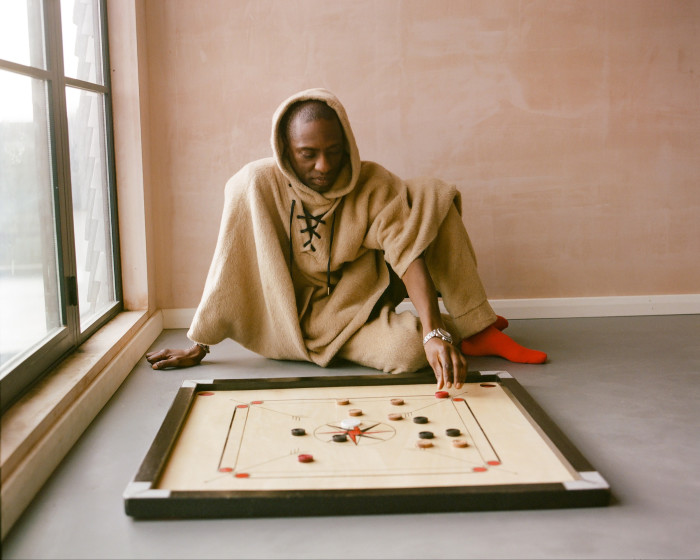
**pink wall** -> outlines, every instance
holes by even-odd
[[[269,155],[270,118],[278,103],[292,93],[310,87],[325,87],[335,92],[347,108],[363,158],[378,161],[400,176],[434,175],[457,184],[464,197],[464,219],[475,245],[486,290],[492,299],[699,293],[700,281],[700,1],[596,1],[318,0],[148,0],[145,7],[149,74],[151,182],[153,188],[157,308],[192,308],[198,303],[217,235],[225,180],[249,160]]]

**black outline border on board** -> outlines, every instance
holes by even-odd
[[[467,383],[495,382],[500,384],[520,409],[555,450],[564,464],[568,465],[577,475],[577,480],[560,483],[535,483],[500,485],[336,490],[214,491],[172,491],[155,487],[165,467],[197,393],[209,390],[240,390],[282,388],[419,384],[435,384],[432,372],[346,376],[263,378],[185,381],[179,390],[157,434],[133,480],[127,487],[123,496],[126,515],[141,519],[306,516],[535,509],[606,506],[611,502],[610,486],[514,377],[504,371],[475,371],[468,374]]]

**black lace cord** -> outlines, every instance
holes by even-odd
[[[301,230],[301,233],[310,233],[309,240],[303,245],[305,247],[311,244],[312,251],[316,250],[312,243],[314,233],[320,240],[321,236],[315,231],[319,224],[324,224],[323,215],[315,216],[309,214],[304,208],[304,215],[298,215],[297,218],[307,220],[307,228]],[[331,256],[334,237],[335,223],[337,211],[333,215],[330,235],[329,248],[329,253],[327,265],[327,292],[329,296],[331,292]],[[289,222],[289,261],[290,277],[293,277],[293,250],[292,229],[296,200],[292,199]],[[316,226],[311,226],[308,221],[309,217],[316,222]]]
[[[289,261],[290,277],[294,278],[293,277],[293,267],[292,269],[293,261],[293,251],[292,228],[294,211],[296,200],[292,199],[289,222]]]
[[[333,242],[334,236],[335,222],[337,211],[333,213],[333,218],[331,228],[329,246],[328,254],[327,273],[327,292],[329,296],[331,292],[331,258]]]
[[[320,223],[325,225],[326,221],[322,219],[325,214],[315,216],[302,207],[304,214],[302,215],[297,215],[297,219],[303,220],[307,227],[299,231],[303,234],[308,233],[310,238],[304,243],[304,247],[310,246],[311,250],[315,253],[316,249],[313,244],[313,237],[314,235],[320,239],[320,235],[316,230]],[[312,225],[312,221],[316,223]]]

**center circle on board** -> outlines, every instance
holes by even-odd
[[[383,422],[369,419],[362,419],[364,420],[353,428],[345,428],[341,426],[341,421],[333,421],[323,425],[318,426],[313,433],[314,437],[320,441],[334,443],[333,436],[339,434],[348,434],[347,439],[344,443],[354,443],[358,446],[362,446],[378,444],[382,443],[391,439],[396,435],[396,430],[391,426]]]

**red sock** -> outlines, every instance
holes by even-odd
[[[482,331],[468,338],[462,340],[460,344],[460,349],[465,355],[472,356],[495,356],[502,357],[512,362],[521,363],[544,363],[547,359],[547,354],[539,351],[526,348],[517,343],[507,335],[503,333],[492,325]]]
[[[509,325],[509,323],[507,319],[501,316],[497,315],[497,319],[496,320],[493,324],[494,327],[501,331],[505,330]]]

